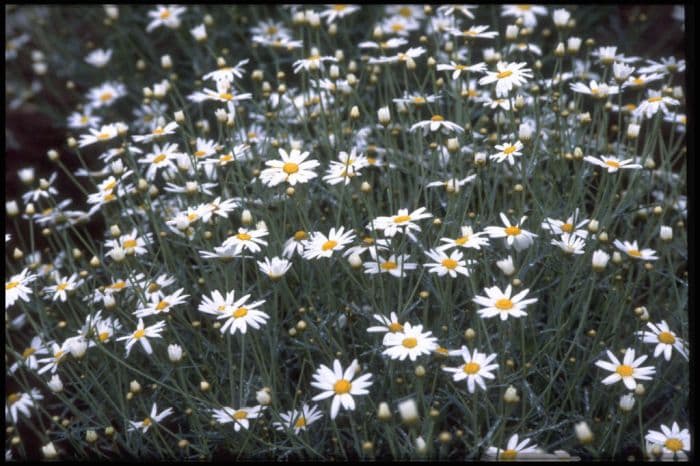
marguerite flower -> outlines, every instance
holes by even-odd
[[[6,282],[6,291],[5,298],[6,302],[5,307],[7,309],[15,303],[18,298],[26,302],[30,300],[29,295],[33,292],[27,285],[32,282],[37,278],[37,275],[29,273],[29,269],[25,268],[18,274],[12,276],[8,282]]]
[[[397,233],[405,233],[415,239],[411,233],[413,231],[421,231],[420,227],[412,222],[426,218],[431,218],[432,214],[426,212],[426,207],[420,207],[409,214],[408,209],[400,209],[396,215],[390,216],[379,216],[366,226],[369,229],[383,231],[386,237],[392,237]]]
[[[268,186],[276,186],[284,181],[293,186],[299,183],[306,183],[318,175],[312,170],[321,164],[316,160],[306,160],[309,155],[308,150],[302,153],[297,149],[292,149],[289,154],[283,149],[279,147],[278,151],[281,157],[281,160],[266,161],[266,165],[271,168],[264,169],[260,174],[260,178],[263,183]]]
[[[608,86],[607,84],[603,83],[598,84],[595,80],[591,80],[589,86],[579,82],[570,84],[571,90],[578,93],[584,93],[598,99],[605,99],[610,95],[619,94],[619,86]]]
[[[624,354],[623,362],[621,363],[610,350],[607,350],[607,354],[611,362],[601,360],[596,361],[595,365],[605,370],[613,372],[614,373],[602,380],[602,384],[609,385],[622,380],[627,389],[634,390],[637,384],[636,379],[643,380],[652,380],[651,375],[655,374],[655,368],[650,366],[648,367],[638,367],[648,358],[644,354],[635,360],[635,350],[628,347]]]
[[[496,81],[496,93],[497,97],[506,97],[514,87],[519,87],[526,82],[528,78],[532,79],[533,75],[531,70],[525,67],[527,64],[523,62],[519,63],[512,63],[498,62],[496,66],[498,71],[493,72],[487,71],[485,76],[478,80],[480,85],[490,84]]]
[[[233,422],[233,429],[237,432],[242,429],[248,429],[250,426],[250,419],[257,419],[261,414],[263,407],[259,405],[258,406],[238,408],[237,409],[226,406],[220,409],[213,409],[212,412],[214,415],[214,420],[220,424],[228,424],[229,422]]]
[[[369,274],[374,274],[387,273],[395,277],[402,278],[407,270],[414,270],[418,267],[416,263],[406,262],[411,258],[407,255],[392,255],[386,259],[376,255],[376,250],[372,261],[364,262],[363,266],[365,269],[364,273]],[[370,250],[371,253],[374,250]]]
[[[654,250],[648,248],[640,250],[638,244],[636,240],[631,243],[627,241],[622,242],[619,240],[615,240],[613,243],[619,250],[626,253],[630,257],[640,260],[645,260],[650,261],[658,259]]]
[[[525,230],[521,229],[522,223],[526,220],[526,216],[521,217],[520,221],[516,225],[512,225],[504,213],[500,213],[500,217],[505,227],[489,226],[483,229],[492,238],[506,238],[507,247],[513,247],[518,251],[524,250],[530,246],[537,235]]]
[[[389,318],[380,314],[373,314],[374,319],[384,325],[378,326],[367,327],[367,332],[371,333],[384,332],[390,332],[394,333],[403,331],[404,325],[399,322],[397,314],[395,312],[391,312]]]
[[[262,261],[257,261],[260,271],[267,275],[271,280],[277,280],[283,276],[291,267],[291,263],[289,260],[282,258],[278,257],[266,258]]]
[[[647,326],[651,331],[640,331],[636,332],[637,336],[645,343],[652,344],[656,344],[653,356],[658,357],[663,353],[666,361],[670,361],[672,352],[674,348],[688,361],[688,350],[685,341],[681,339],[673,332],[669,328],[665,320],[663,320],[656,325],[648,321]]]
[[[472,227],[466,225],[461,227],[461,235],[455,239],[444,237],[439,239],[441,242],[446,243],[435,249],[440,250],[447,250],[454,247],[471,248],[480,250],[482,246],[487,246],[490,241],[486,238],[481,238],[488,233],[482,232],[474,233]]]
[[[146,433],[150,427],[161,422],[165,418],[171,415],[174,411],[172,407],[166,409],[159,413],[158,414],[157,408],[157,404],[154,402],[151,410],[149,415],[141,421],[129,421],[130,427],[129,425],[128,431],[141,430],[142,433]]]
[[[439,277],[449,274],[451,278],[456,278],[458,273],[468,277],[471,271],[466,267],[468,263],[472,265],[476,263],[476,261],[470,260],[464,260],[462,252],[456,249],[451,252],[449,256],[442,250],[438,249],[434,249],[425,252],[428,257],[434,261],[423,264],[428,270],[431,273],[437,273]]]
[[[288,411],[285,413],[280,413],[281,422],[273,422],[273,426],[276,430],[283,431],[287,429],[293,429],[294,434],[299,434],[302,430],[307,430],[309,425],[323,417],[317,406],[304,403],[302,407],[301,411],[295,410]]]
[[[244,250],[248,250],[254,254],[260,251],[262,246],[267,246],[268,242],[260,238],[268,235],[268,230],[263,228],[249,229],[242,227],[238,229],[238,233],[229,237],[222,243],[222,247],[227,248],[232,248],[236,256]]]
[[[528,459],[528,456],[541,457],[542,451],[536,444],[529,445],[531,439],[526,439],[518,443],[519,438],[517,433],[510,437],[505,450],[491,446],[486,450],[486,456],[490,458],[496,458],[499,460],[505,460]]]
[[[173,29],[177,29],[180,25],[181,21],[180,16],[186,11],[186,7],[174,5],[157,5],[155,10],[148,11],[148,16],[152,19],[147,26],[145,31],[150,32],[159,27],[162,26]]]
[[[483,289],[488,297],[477,296],[471,300],[485,308],[478,310],[478,314],[483,318],[490,318],[498,315],[503,322],[510,316],[517,318],[528,314],[523,309],[528,305],[537,302],[537,298],[523,299],[529,291],[529,289],[524,290],[511,297],[512,289],[511,285],[508,285],[504,293],[496,286]]]
[[[359,366],[357,359],[354,359],[348,368],[343,371],[340,361],[336,359],[333,363],[333,370],[322,364],[313,375],[312,386],[321,390],[321,393],[313,397],[313,402],[331,397],[333,397],[331,405],[331,419],[335,419],[338,413],[340,406],[347,410],[355,410],[355,402],[353,396],[365,395],[370,392],[366,389],[372,385],[371,379],[372,374],[368,373],[361,376],[354,380],[353,379],[358,372]]]
[[[328,258],[332,256],[334,251],[339,251],[354,240],[355,234],[351,231],[345,232],[344,226],[337,229],[332,228],[327,236],[320,232],[313,232],[308,240],[304,240],[304,251],[303,255],[305,259],[318,259],[324,257]]]
[[[78,144],[80,148],[84,147],[97,142],[101,142],[109,140],[117,137],[118,133],[118,128],[116,124],[109,124],[107,125],[103,125],[100,130],[89,128],[90,134],[84,134],[80,136],[80,139]]]
[[[496,147],[494,148],[500,152],[490,155],[490,159],[500,163],[507,160],[510,165],[514,165],[515,161],[514,157],[523,155],[520,151],[525,147],[519,140],[514,143],[516,144],[506,143],[494,146]]]
[[[398,359],[402,361],[408,357],[411,361],[416,361],[417,357],[425,354],[429,354],[437,348],[437,338],[432,336],[432,332],[428,331],[423,333],[423,325],[413,326],[407,322],[399,332],[389,332],[385,334],[382,344],[388,348],[381,353],[388,356],[392,359]]]
[[[126,356],[128,357],[133,346],[133,345],[139,342],[148,355],[152,354],[152,348],[148,338],[162,338],[161,333],[166,325],[165,321],[160,321],[153,325],[145,328],[143,320],[144,319],[140,318],[136,330],[131,334],[117,338],[117,341],[127,340],[126,343]]]
[[[680,105],[680,101],[670,97],[662,95],[661,91],[657,91],[649,89],[647,94],[647,98],[641,101],[641,102],[633,112],[634,116],[638,117],[642,116],[648,119],[651,118],[660,110],[665,114],[670,112],[667,106],[676,106]]]
[[[660,426],[661,432],[652,430],[649,430],[645,438],[649,442],[663,447],[663,453],[667,455],[680,456],[687,452],[691,452],[691,440],[688,428],[681,430],[678,424],[674,422],[671,428],[663,424]]]
[[[55,301],[60,298],[61,302],[65,302],[67,299],[67,293],[73,291],[81,285],[84,280],[79,278],[77,273],[73,273],[70,277],[62,277],[58,274],[54,274],[55,285],[45,287],[43,291],[47,294],[52,294],[52,301]]]
[[[409,131],[413,132],[418,129],[422,129],[426,133],[429,131],[434,132],[440,130],[444,133],[453,132],[463,132],[464,130],[461,126],[453,122],[445,120],[443,116],[435,114],[428,120],[421,121],[412,125]]]
[[[95,67],[100,68],[104,67],[108,63],[111,58],[113,52],[112,49],[96,49],[91,52],[85,57],[85,61],[89,64]]]
[[[548,16],[548,11],[546,7],[541,5],[517,4],[519,5],[503,5],[502,8],[501,16],[512,16],[516,18],[522,18],[524,26],[531,29],[537,26],[537,16]]]
[[[169,313],[171,308],[177,305],[185,303],[186,299],[190,295],[182,295],[184,288],[181,288],[173,293],[160,299],[157,298],[153,300],[146,306],[135,311],[134,315],[139,318],[151,315],[159,315],[165,313]]]
[[[19,419],[19,413],[28,418],[32,417],[30,409],[35,406],[35,402],[43,399],[43,396],[39,390],[33,387],[29,392],[20,392],[12,393],[7,397],[6,402],[5,413],[6,421],[10,420],[15,425]]]
[[[621,160],[613,156],[601,156],[598,158],[591,156],[585,156],[583,160],[590,163],[607,169],[609,174],[616,172],[620,169],[642,169],[641,165],[632,163],[634,159]]]
[[[448,367],[443,368],[444,371],[453,373],[453,380],[457,382],[466,379],[467,381],[467,388],[470,393],[474,393],[477,384],[484,390],[487,390],[483,378],[494,379],[493,371],[498,368],[498,364],[490,364],[497,356],[496,352],[491,354],[481,353],[477,350],[470,352],[466,346],[462,346],[460,350],[452,351],[448,354],[452,356],[459,355],[463,356],[464,364],[456,368]]]
[[[19,359],[10,366],[9,371],[10,373],[14,373],[19,367],[25,367],[31,370],[36,370],[38,367],[38,361],[36,355],[48,354],[48,349],[39,336],[32,337],[32,339],[28,347],[23,350],[21,354],[21,359]]]
[[[256,330],[266,323],[270,315],[256,309],[266,302],[263,300],[247,303],[251,295],[249,294],[239,299],[227,306],[222,311],[218,307],[219,313],[217,320],[227,320],[221,327],[220,332],[224,333],[228,330],[232,336],[238,330],[244,335],[247,331],[248,326]],[[234,293],[232,290],[231,295],[231,299],[233,299]]]
[[[588,231],[582,227],[589,223],[589,219],[584,219],[577,223],[578,213],[579,215],[579,209],[577,208],[574,214],[570,216],[564,221],[548,217],[542,222],[541,227],[542,228],[552,233],[552,234],[561,235],[565,233],[579,237],[583,239],[586,239],[588,235]]]
[[[482,62],[472,65],[463,65],[459,64],[452,60],[451,59],[450,64],[437,64],[437,71],[452,71],[452,79],[455,80],[459,78],[462,73],[475,72],[486,72],[486,64]]]

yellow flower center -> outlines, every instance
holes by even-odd
[[[440,115],[435,115],[431,117],[431,121],[435,122],[439,122],[444,121],[444,117],[443,117]]]
[[[21,283],[16,281],[14,282],[12,282],[6,283],[6,291],[12,289],[16,287]]]
[[[463,245],[468,242],[469,238],[469,236],[463,236],[454,240],[455,244],[460,245],[460,246]]]
[[[683,448],[683,443],[680,439],[674,438],[669,438],[665,441],[664,446],[670,450],[675,453]]]
[[[108,286],[108,287],[116,290],[120,290],[126,287],[126,283],[123,281],[118,281]]]
[[[192,212],[187,215],[187,219],[189,222],[193,222],[193,221],[197,220],[198,217],[196,213]]]
[[[36,349],[32,347],[28,347],[23,351],[22,356],[25,359],[29,358],[30,356],[36,352]]]
[[[287,162],[282,166],[283,171],[289,175],[296,173],[299,171],[299,165],[295,163],[291,162]]]
[[[19,393],[11,393],[7,398],[8,404],[12,405],[17,402],[21,398],[21,394]]]
[[[364,237],[362,240],[363,243],[369,245],[375,244],[374,243],[374,239],[371,237]]]
[[[223,99],[224,100],[229,101],[233,99],[233,95],[230,93],[219,93],[219,98]]]
[[[61,291],[65,290],[68,286],[68,283],[64,282],[57,285],[57,291]]]
[[[418,345],[417,344],[417,339],[412,337],[408,337],[408,338],[403,339],[402,344],[405,347],[411,349],[409,348],[413,348]]]
[[[495,304],[495,306],[497,309],[505,311],[505,310],[509,310],[513,308],[513,303],[510,299],[506,298],[502,298],[498,300],[497,300]]]
[[[165,20],[169,18],[171,14],[171,13],[167,8],[163,10],[162,11],[159,16],[161,20]]]
[[[640,77],[636,78],[635,77],[632,81],[634,85],[639,86],[644,84],[645,82],[645,80]]]
[[[505,71],[500,72],[496,75],[497,79],[503,79],[508,77],[512,75],[513,73],[513,72],[509,70],[505,70]]]
[[[278,28],[274,26],[268,26],[266,30],[267,34],[272,35],[276,34],[278,32]]]
[[[139,339],[144,337],[145,335],[145,330],[143,329],[139,329],[134,332],[133,337],[135,339]]]
[[[244,410],[237,410],[231,417],[235,420],[239,420],[246,419],[247,417],[247,412]]]
[[[153,130],[152,134],[157,136],[160,135],[164,134],[165,131],[164,130],[162,127],[157,127],[157,128]]]
[[[528,11],[531,9],[531,5],[521,4],[522,5],[517,5],[517,8],[521,11]]]
[[[393,322],[388,325],[389,332],[395,333],[403,330],[403,325],[397,322]]]
[[[574,227],[572,224],[568,223],[564,223],[561,227],[561,230],[567,233],[571,233],[573,231]]]
[[[327,251],[332,249],[336,247],[338,243],[336,242],[338,241],[331,240],[327,240],[321,247],[322,251]]]
[[[97,139],[102,140],[110,139],[111,135],[109,133],[105,132],[102,132],[97,135]]]
[[[109,191],[115,188],[117,184],[117,181],[115,180],[111,180],[113,181],[110,181],[103,186],[103,191]]]
[[[252,236],[246,233],[238,233],[235,237],[242,241],[247,241],[251,240]]]
[[[351,384],[348,380],[342,379],[336,382],[333,387],[336,394],[340,395],[345,394],[350,392],[351,388]]]
[[[399,15],[403,16],[401,17],[410,18],[412,15],[412,10],[407,6],[402,6],[399,10]]]
[[[393,218],[393,222],[398,224],[399,223],[403,223],[407,222],[411,220],[411,217],[408,215],[399,215],[401,216],[396,216]]]
[[[219,305],[217,308],[217,310],[221,312],[225,311],[226,307],[225,305]]]
[[[634,372],[634,368],[628,365],[626,365],[622,364],[622,365],[617,366],[616,371],[620,376],[624,377],[628,377],[632,376]]]
[[[232,161],[234,157],[233,156],[233,155],[229,153],[221,156],[220,155],[219,162],[223,164],[224,163]]]
[[[401,23],[393,23],[390,28],[394,32],[400,32],[404,30],[404,25]]]
[[[344,11],[347,7],[347,5],[343,4],[336,4],[332,6],[333,10],[340,12],[340,11]]]
[[[510,146],[506,148],[503,151],[504,154],[509,155],[516,151],[516,146]]]
[[[248,312],[247,308],[243,307],[236,309],[232,314],[234,318],[241,318],[247,315],[249,313]]]
[[[646,100],[650,103],[654,103],[662,101],[662,97],[658,96],[654,96],[656,97],[651,97]]]
[[[441,261],[441,264],[445,267],[449,269],[454,269],[458,266],[458,262],[455,260],[450,258],[446,258]]]
[[[151,426],[153,422],[152,421],[149,417],[146,417],[142,422],[143,426],[146,427]]]
[[[112,100],[113,96],[112,92],[106,91],[99,96],[99,98],[102,102],[106,102]]]
[[[631,249],[627,251],[628,255],[635,257],[641,257],[641,253],[639,250],[633,249]]]
[[[129,239],[125,241],[124,240],[123,247],[126,248],[135,248],[137,245],[137,241],[133,239]]]
[[[104,331],[106,332],[100,332],[98,336],[98,337],[101,342],[105,342],[109,337],[110,336],[108,332]]]
[[[606,160],[604,163],[610,167],[615,168],[617,168],[616,169],[621,167],[621,164],[618,162],[614,160]]]
[[[517,451],[513,449],[507,449],[500,453],[499,459],[503,460],[513,460],[517,458]]]
[[[669,344],[671,345],[675,343],[676,339],[674,335],[672,333],[668,332],[660,332],[658,336],[658,340],[660,343]]]
[[[519,227],[515,226],[510,226],[505,228],[505,231],[507,235],[516,236],[520,234],[521,233],[521,229]]]
[[[472,37],[476,36],[480,33],[479,32],[473,29],[463,30],[463,34]]]
[[[60,350],[55,353],[54,354],[54,358],[57,360],[61,358],[65,353],[63,350]]]
[[[153,159],[153,163],[159,163],[165,160],[168,157],[164,154],[162,153],[158,155]]]
[[[206,151],[202,150],[198,150],[193,154],[197,157],[201,157],[205,155],[206,155]]]
[[[415,97],[413,97],[412,100],[414,104],[424,104],[426,101],[427,100],[423,97],[419,96]]]
[[[116,196],[110,192],[111,193],[108,193],[103,196],[103,200],[106,202],[110,202],[115,200],[116,198]]]
[[[298,231],[294,233],[294,240],[296,241],[300,241],[306,239],[308,236],[306,232],[302,230],[298,230]]]
[[[306,420],[304,416],[302,416],[294,423],[294,427],[297,428],[301,428],[306,426]]]
[[[397,263],[396,263],[392,261],[387,261],[379,265],[382,270],[393,270],[397,268],[398,267]]]
[[[165,309],[170,306],[170,303],[164,300],[162,300],[156,305],[155,309],[158,311],[161,311]]]
[[[470,363],[466,363],[463,367],[463,372],[467,374],[472,375],[478,373],[480,369],[480,365],[478,363],[474,362],[468,362]]]

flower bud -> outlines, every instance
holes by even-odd
[[[87,342],[84,338],[80,337],[71,341],[69,345],[69,350],[71,354],[74,358],[78,359],[82,358],[85,354],[87,349]]]
[[[356,120],[360,118],[360,113],[359,109],[356,105],[352,107],[350,111],[350,118],[354,120]]]
[[[612,259],[613,263],[618,264],[622,263],[622,258],[621,254],[617,251],[615,251],[614,253],[613,251]]]
[[[24,256],[23,252],[19,249],[16,246],[13,251],[13,257],[15,260],[19,260],[23,258]]]
[[[496,262],[497,267],[507,276],[511,276],[515,271],[515,269],[513,261],[512,256],[509,255],[508,257],[502,260]]]
[[[253,220],[252,214],[249,209],[245,209],[241,214],[241,223],[244,225],[248,225],[252,224]]]
[[[271,404],[271,391],[269,387],[263,387],[262,389],[257,391],[256,394],[256,399],[259,404],[263,406],[266,406]]]
[[[586,422],[582,421],[583,422],[577,423],[574,427],[575,433],[579,441],[583,444],[591,443],[593,440],[593,434],[590,428]]]
[[[567,25],[571,16],[567,9],[560,9],[554,10],[553,15],[553,22],[557,28],[565,28]]]
[[[334,80],[338,79],[340,75],[339,67],[335,64],[330,66],[329,71],[329,77]]]
[[[174,112],[174,118],[177,123],[183,123],[185,120],[185,116],[183,111],[179,110]]]
[[[46,459],[53,459],[57,457],[58,453],[53,443],[49,441],[49,443],[41,447],[42,453]]]
[[[406,68],[409,70],[415,70],[417,65],[413,58],[410,57],[406,59]]]
[[[505,36],[506,40],[510,40],[511,41],[516,39],[518,35],[519,30],[518,26],[514,25],[509,25],[506,27]]]
[[[639,396],[643,396],[644,395],[646,391],[644,385],[638,382],[635,388],[634,393]]]
[[[592,259],[592,266],[595,271],[601,271],[605,269],[611,256],[604,251],[600,250],[596,250],[593,254]]]
[[[88,443],[93,443],[97,441],[98,437],[97,433],[96,431],[92,429],[88,429],[85,434],[85,438]]]
[[[591,233],[595,233],[598,231],[599,227],[599,221],[595,219],[591,219],[588,225],[588,231]]]
[[[390,123],[391,119],[389,108],[385,106],[385,107],[380,108],[377,113],[379,122],[384,126],[386,126]]]
[[[210,385],[207,381],[203,380],[201,381],[200,382],[200,390],[203,392],[205,392],[209,390],[211,386]]]
[[[554,55],[557,57],[563,57],[565,54],[565,47],[563,42],[559,42],[554,51]]]
[[[415,400],[411,398],[402,402],[398,404],[398,408],[402,421],[407,425],[411,425],[417,423],[419,419],[418,410]]]
[[[569,37],[567,40],[567,49],[570,54],[577,54],[580,49],[582,41],[580,38],[576,37]]]
[[[503,398],[506,403],[516,403],[520,401],[520,398],[515,387],[511,385],[506,389]]]
[[[640,125],[635,123],[631,123],[628,125],[627,132],[627,137],[630,139],[635,139],[639,136],[640,126]]]
[[[19,207],[16,201],[13,200],[11,201],[6,202],[6,212],[8,216],[13,217],[18,215],[19,213]]]
[[[50,161],[55,161],[59,159],[59,154],[56,150],[52,149],[50,149],[47,153],[47,155]]]
[[[176,344],[170,344],[167,349],[169,360],[174,363],[178,362],[182,359],[183,353],[182,347]]]
[[[619,404],[620,409],[625,412],[628,412],[632,410],[634,406],[635,402],[634,396],[633,395],[628,393],[628,394],[623,395],[620,397]]]
[[[427,451],[427,446],[425,441],[422,436],[420,436],[415,439],[416,450],[419,454],[424,455]]]
[[[391,420],[392,416],[388,403],[382,401],[379,405],[377,413],[377,418],[382,421],[386,421]]]
[[[139,382],[135,380],[132,380],[130,383],[129,388],[130,392],[136,394],[140,392],[141,390],[141,386]]]
[[[58,375],[59,374],[54,374],[51,378],[47,383],[48,386],[51,391],[55,393],[58,393],[62,391],[64,387],[62,382]]]
[[[161,56],[161,64],[162,68],[167,69],[173,68],[172,67],[172,60],[170,56],[171,55],[166,54],[166,55]]]
[[[673,231],[671,226],[661,225],[660,228],[660,238],[664,241],[671,241],[673,238]]]
[[[353,253],[348,257],[348,261],[351,267],[356,269],[362,266],[362,261],[359,255],[355,253]]]

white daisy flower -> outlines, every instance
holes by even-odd
[[[6,303],[5,308],[7,309],[15,303],[18,298],[28,303],[30,299],[29,296],[33,291],[27,285],[32,282],[37,278],[37,275],[29,273],[29,269],[25,268],[18,274],[11,276],[5,287],[6,291],[5,298]]]
[[[140,318],[152,315],[160,315],[164,313],[169,313],[171,308],[177,305],[185,303],[189,295],[182,295],[184,288],[181,288],[173,293],[160,299],[157,298],[153,300],[145,307],[137,309],[134,313],[135,316]]]
[[[543,451],[535,444],[529,445],[531,439],[526,439],[518,443],[519,438],[517,433],[510,437],[505,450],[491,446],[486,450],[486,458],[496,458],[499,460],[505,460],[528,459],[528,457],[534,459],[541,458]]]
[[[416,238],[410,232],[421,230],[419,226],[413,222],[418,220],[432,217],[432,214],[426,212],[426,207],[420,207],[409,214],[408,209],[400,209],[396,215],[390,216],[379,216],[365,227],[369,229],[383,231],[386,237],[392,237],[397,233],[405,233],[414,239]]]
[[[490,84],[496,81],[496,97],[507,97],[512,89],[519,87],[527,81],[527,78],[532,79],[533,75],[531,70],[524,67],[528,64],[524,62],[520,63],[512,63],[498,62],[496,66],[498,70],[494,72],[486,71],[487,76],[482,77],[478,82],[481,85]]]
[[[439,239],[441,242],[446,243],[438,247],[437,250],[447,250],[454,247],[471,248],[478,250],[480,250],[482,246],[489,246],[489,239],[481,237],[488,234],[485,232],[474,233],[472,227],[468,226],[461,226],[461,236],[453,239],[445,237]]]
[[[656,253],[653,249],[646,248],[640,250],[638,244],[636,240],[632,242],[616,240],[613,243],[619,250],[625,253],[630,257],[640,260],[644,260],[649,261],[658,260]]]
[[[234,430],[237,432],[243,429],[247,430],[250,426],[250,420],[258,418],[262,412],[263,407],[259,405],[252,407],[242,407],[238,409],[230,407],[224,407],[221,409],[213,409],[212,412],[216,421],[221,424],[224,424],[232,422],[234,423]]]
[[[6,423],[9,419],[13,424],[17,424],[20,414],[27,418],[31,418],[31,413],[30,409],[35,407],[35,402],[43,399],[43,396],[39,390],[33,387],[29,392],[20,392],[12,393],[7,397],[5,411]]]
[[[153,325],[146,327],[144,325],[143,319],[140,318],[136,330],[131,334],[117,338],[117,341],[126,340],[126,356],[128,357],[133,346],[138,342],[141,344],[146,353],[150,355],[153,351],[148,338],[162,338],[161,333],[164,329],[166,324],[164,321],[160,321]]]
[[[590,163],[607,169],[609,174],[616,172],[620,169],[642,169],[641,165],[632,163],[634,159],[621,160],[613,156],[601,156],[598,158],[591,156],[585,156],[583,160]]]
[[[385,316],[378,314],[373,314],[373,318],[383,325],[379,326],[373,326],[367,328],[367,332],[371,333],[386,332],[390,332],[394,333],[403,331],[404,324],[400,323],[397,314],[391,311],[389,319]]]
[[[534,239],[537,235],[528,231],[521,229],[521,224],[528,218],[525,216],[521,217],[520,221],[516,224],[512,225],[504,213],[500,212],[500,217],[505,227],[489,226],[483,229],[492,238],[506,238],[507,247],[514,247],[518,252],[528,248],[533,243]]]
[[[304,240],[304,250],[303,257],[306,259],[318,259],[323,257],[328,258],[332,256],[334,251],[339,251],[354,240],[355,234],[351,231],[345,232],[344,226],[337,229],[332,228],[327,236],[320,232],[313,232],[308,240]]]
[[[306,160],[309,155],[308,150],[302,153],[297,149],[293,149],[288,154],[284,149],[280,148],[278,150],[282,160],[277,160],[267,161],[266,164],[269,168],[264,169],[260,174],[260,178],[263,184],[271,187],[279,184],[285,182],[293,186],[299,183],[306,183],[318,175],[312,170],[321,164],[316,160]]]
[[[537,302],[537,298],[524,299],[530,289],[523,290],[511,297],[512,290],[512,286],[508,285],[504,293],[497,286],[484,288],[487,297],[479,296],[473,297],[473,302],[485,307],[477,312],[483,318],[488,318],[500,315],[500,319],[504,321],[510,316],[517,318],[528,314],[523,309],[528,305]]]
[[[281,422],[273,422],[273,426],[276,430],[283,431],[291,428],[295,434],[299,434],[302,430],[307,430],[309,425],[323,417],[317,406],[304,403],[302,407],[301,411],[295,410],[288,411],[284,413],[280,413]]]
[[[418,267],[416,263],[406,262],[411,258],[407,255],[391,255],[389,258],[385,259],[377,255],[375,250],[370,250],[371,254],[374,251],[373,257],[373,261],[364,262],[363,266],[365,269],[364,273],[369,274],[374,274],[387,273],[395,277],[400,278],[404,277],[407,270],[414,270]]]
[[[141,430],[141,433],[146,433],[150,427],[161,422],[165,418],[171,415],[174,411],[172,407],[166,409],[159,413],[158,414],[157,408],[157,404],[154,402],[151,410],[149,416],[145,418],[141,421],[129,421],[130,425],[128,429],[129,432],[139,430]]]
[[[428,331],[423,333],[423,325],[412,326],[410,323],[406,323],[401,331],[397,332],[389,332],[385,334],[382,344],[388,348],[381,353],[388,356],[392,359],[404,360],[408,357],[412,361],[416,361],[417,357],[425,354],[429,354],[438,347],[437,338],[432,336],[432,332]]]
[[[453,122],[445,120],[443,116],[435,114],[428,120],[421,121],[412,125],[408,131],[413,132],[418,129],[422,129],[426,134],[428,131],[433,132],[440,130],[444,133],[455,132],[463,132],[464,130],[461,126]]]
[[[653,356],[657,357],[663,354],[666,361],[670,361],[673,349],[675,349],[688,361],[688,354],[687,343],[676,335],[668,326],[664,319],[656,325],[648,321],[647,326],[651,331],[640,331],[636,332],[637,336],[645,343],[652,344],[656,344]]]
[[[647,358],[645,354],[635,360],[635,350],[629,347],[625,352],[622,364],[609,349],[607,354],[611,362],[601,360],[596,361],[595,365],[605,370],[613,372],[614,373],[602,380],[602,384],[609,385],[622,380],[627,389],[634,390],[637,384],[636,379],[643,380],[651,380],[656,371],[654,367],[639,367]]]
[[[271,280],[276,280],[282,277],[291,267],[291,263],[289,260],[282,258],[278,257],[266,258],[262,261],[257,261],[260,271],[267,275]]]
[[[580,255],[584,253],[585,241],[581,238],[575,235],[567,233],[563,233],[558,241],[557,239],[551,239],[551,244],[559,247],[563,251],[568,254]]]
[[[652,430],[649,430],[645,438],[650,443],[662,446],[664,455],[672,455],[685,456],[684,452],[691,452],[691,438],[688,428],[681,430],[677,422],[674,422],[671,428],[663,424],[660,426],[661,432]]]
[[[331,419],[335,419],[338,413],[340,406],[347,410],[355,410],[355,402],[353,396],[365,395],[370,392],[366,389],[373,384],[371,380],[372,374],[368,373],[361,376],[354,380],[353,379],[358,372],[359,366],[357,359],[354,359],[344,372],[338,359],[333,361],[333,370],[322,364],[313,375],[312,386],[321,390],[321,393],[313,397],[313,402],[331,397],[333,397],[331,405]]]
[[[243,250],[247,250],[254,254],[261,251],[261,246],[267,246],[268,242],[260,238],[269,235],[268,229],[259,228],[250,230],[242,227],[238,229],[238,233],[229,237],[220,245],[225,248],[233,248],[235,255],[239,255]]]
[[[515,161],[514,157],[523,155],[522,154],[523,145],[519,140],[514,143],[516,144],[506,143],[495,146],[495,149],[499,151],[498,153],[490,155],[490,159],[500,163],[507,160],[510,165],[514,165]]]
[[[453,278],[457,278],[457,274],[461,274],[468,277],[471,271],[466,267],[468,262],[470,266],[476,264],[474,260],[465,260],[462,252],[456,249],[451,252],[449,256],[443,250],[435,249],[424,252],[428,257],[435,262],[429,262],[422,264],[428,268],[429,273],[436,273],[441,277],[448,274]]]
[[[497,356],[496,352],[491,354],[481,353],[477,350],[471,352],[466,346],[462,346],[460,350],[450,351],[448,355],[453,356],[461,355],[465,363],[457,368],[445,367],[442,369],[447,372],[453,373],[453,380],[457,382],[467,379],[467,388],[470,393],[474,393],[477,385],[482,389],[486,390],[484,378],[491,380],[495,378],[492,372],[498,368],[498,364],[490,364]]]

